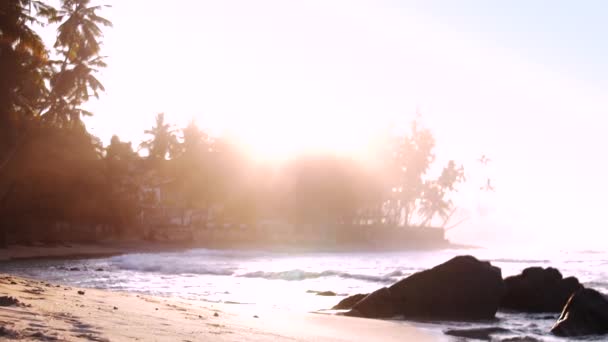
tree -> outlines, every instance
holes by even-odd
[[[112,213],[111,220],[113,225],[122,233],[126,225],[135,221],[138,210],[139,192],[138,174],[137,169],[139,158],[138,154],[134,152],[130,142],[121,142],[118,136],[114,135],[105,150],[105,154],[106,172],[109,192],[112,199],[111,203]]]
[[[62,220],[77,222],[91,221],[104,222],[108,215],[104,201],[108,200],[101,162],[102,148],[100,140],[88,133],[80,120],[81,116],[88,113],[81,107],[91,95],[96,96],[104,88],[94,76],[97,68],[105,66],[100,55],[101,26],[110,26],[110,22],[97,14],[100,6],[88,6],[89,0],[62,0],[59,10],[41,1],[29,0],[5,0],[0,3],[0,97],[0,196],[4,204],[0,209],[0,227],[4,233],[9,227],[18,228],[15,222],[39,222],[35,226],[42,232],[47,225]],[[56,42],[52,50],[46,46],[33,27],[49,23],[59,23]],[[51,60],[50,56],[63,58],[59,61]]]
[[[51,66],[53,71],[50,80],[50,92],[45,109],[42,114],[43,120],[59,126],[76,125],[82,125],[81,117],[93,114],[81,107],[91,96],[99,97],[99,91],[103,91],[104,87],[95,76],[99,68],[106,66],[100,53],[100,39],[102,35],[101,26],[112,26],[111,22],[97,14],[103,6],[89,6],[91,0],[63,0],[61,8],[50,17],[50,23],[60,23],[56,42],[54,46],[61,59],[52,61]]]
[[[5,0],[0,3],[0,75],[0,123],[0,171],[14,154],[20,138],[31,120],[37,116],[43,100],[47,93],[45,82],[49,78],[48,61],[48,52],[41,38],[31,26],[37,24],[42,24],[44,19],[53,14],[53,8],[38,1],[24,0]]]
[[[453,204],[448,197],[449,193],[456,191],[457,184],[464,181],[464,170],[463,166],[457,167],[454,161],[450,161],[437,179],[429,178],[428,172],[435,159],[433,150],[435,146],[434,138],[429,130],[420,126],[415,120],[411,125],[409,134],[396,139],[392,146],[390,160],[388,164],[388,196],[383,205],[387,223],[396,225],[415,226],[413,225],[425,226],[431,224],[437,216],[446,224],[453,212]]]
[[[454,207],[452,200],[446,198],[449,192],[456,190],[456,185],[465,181],[463,165],[457,168],[455,162],[450,160],[442,172],[438,179],[425,182],[423,192],[420,201],[420,205],[417,213],[422,217],[423,221],[421,225],[425,226],[432,222],[437,215],[440,218],[445,226],[453,213]]]
[[[155,161],[165,160],[170,156],[174,156],[179,150],[179,146],[175,132],[171,125],[165,122],[165,116],[163,112],[156,115],[155,124],[151,129],[143,131],[147,134],[152,136],[151,138],[141,143],[140,147],[148,151],[148,158]]]

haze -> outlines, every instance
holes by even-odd
[[[603,2],[528,1],[411,1],[183,1],[165,2],[132,0],[114,2],[104,15],[111,18],[115,26],[105,34],[104,49],[109,67],[100,76],[108,92],[90,106],[97,115],[86,121],[92,132],[108,142],[112,133],[138,143],[158,112],[166,112],[168,119],[181,128],[192,118],[216,134],[230,134],[245,143],[259,160],[275,161],[303,151],[318,150],[350,154],[360,154],[367,142],[391,124],[403,125],[419,114],[438,140],[436,151],[440,161],[451,157],[464,164],[471,180],[460,192],[460,204],[471,213],[471,219],[447,235],[452,240],[489,246],[503,242],[593,248],[608,237],[603,211],[608,169],[605,159],[608,76],[606,37],[608,24],[601,15],[608,9]],[[494,182],[496,193],[480,194],[476,181],[487,174]],[[488,168],[481,169],[477,160],[484,153],[492,159]]]

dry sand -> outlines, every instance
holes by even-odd
[[[406,323],[316,314],[303,314],[268,310],[262,311],[253,305],[221,304],[90,289],[81,289],[8,275],[0,274],[0,296],[10,296],[19,300],[18,305],[0,306],[0,340],[9,339],[25,341],[192,341],[421,341],[447,341],[443,335],[419,329]]]

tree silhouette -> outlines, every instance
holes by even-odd
[[[141,143],[140,147],[148,151],[148,157],[152,160],[158,161],[161,160],[165,160],[170,156],[175,155],[179,150],[179,146],[175,132],[171,125],[165,122],[165,116],[163,112],[156,115],[155,124],[151,129],[143,131],[152,137],[149,139]]]
[[[96,13],[104,6],[89,6],[91,0],[63,0],[61,7],[48,19],[52,23],[59,23],[57,39],[54,46],[61,59],[51,61],[53,73],[50,79],[50,92],[46,109],[42,114],[43,120],[59,126],[76,125],[81,125],[81,117],[93,114],[86,110],[80,106],[92,96],[99,97],[99,91],[103,91],[104,87],[95,76],[99,68],[107,66],[100,54],[100,40],[102,33],[100,26],[112,26],[111,22]]]

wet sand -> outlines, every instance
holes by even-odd
[[[116,255],[131,253],[155,253],[185,250],[191,248],[196,248],[192,244],[182,243],[171,243],[151,242],[136,240],[138,241],[122,241],[100,242],[92,244],[61,244],[49,246],[45,245],[35,245],[31,246],[21,245],[11,245],[6,248],[0,248],[0,261],[5,261],[18,259],[57,258],[83,258],[106,257]]]
[[[418,328],[407,323],[336,316],[308,313],[296,313],[272,310],[261,310],[254,305],[220,304],[118,292],[89,289],[82,289],[22,278],[0,273],[0,296],[8,296],[17,299],[18,303],[0,299],[0,340],[9,339],[24,341],[56,340],[65,341],[278,341],[447,341],[445,336]]]

